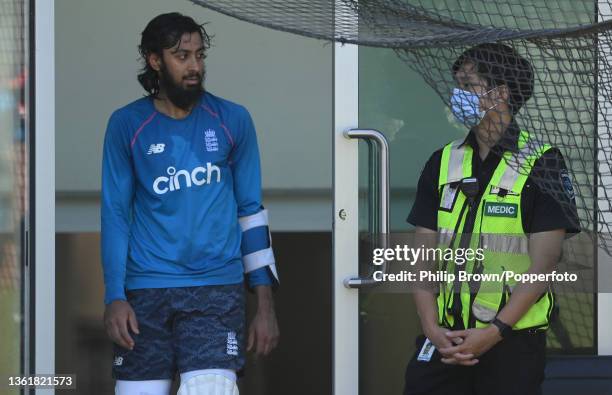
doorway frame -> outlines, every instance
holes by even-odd
[[[33,114],[30,118],[31,137],[30,146],[30,171],[29,178],[31,207],[29,237],[31,253],[29,257],[29,282],[31,289],[29,293],[33,297],[30,304],[29,337],[26,331],[26,342],[32,351],[24,357],[29,358],[29,374],[56,374],[55,369],[55,44],[55,0],[28,0],[30,20],[35,26],[30,26],[29,31],[33,33],[29,45],[33,50],[29,60],[30,82],[34,87],[30,91]],[[43,389],[35,389],[34,394],[53,394],[55,390]]]

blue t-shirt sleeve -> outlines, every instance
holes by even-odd
[[[250,115],[245,108],[240,107],[239,120],[235,144],[231,157],[231,167],[234,179],[234,192],[238,208],[238,217],[246,217],[257,213],[263,210],[261,194],[261,167],[255,127]],[[258,285],[270,285],[274,283],[267,267],[262,267],[247,274],[248,283],[251,288]],[[243,253],[247,249],[251,252],[257,250],[271,247],[266,226],[266,239],[260,238],[255,238],[256,242],[250,241],[250,245],[246,248],[245,243],[249,241],[243,233]],[[261,246],[255,245],[259,239]]]
[[[238,129],[234,146],[231,154],[230,163],[234,180],[234,192],[238,208],[238,217],[245,217],[256,213],[262,209],[261,188],[261,174],[260,159],[255,128],[251,117],[247,110],[240,106]]]
[[[262,267],[251,272],[247,274],[248,278],[248,283],[250,288],[254,288],[256,286],[270,286],[274,284],[274,282],[271,275],[270,275],[268,267]]]
[[[102,168],[101,207],[101,246],[105,288],[105,305],[115,300],[126,300],[125,289],[126,268],[128,252],[128,241],[135,182],[131,157],[131,150],[127,126],[119,113],[114,113],[109,120],[104,141]]]

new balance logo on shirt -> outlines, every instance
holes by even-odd
[[[176,191],[181,189],[181,187],[191,188],[193,186],[200,186],[211,183],[216,180],[217,183],[221,182],[221,170],[219,167],[208,162],[205,167],[199,166],[190,171],[183,169],[177,171],[176,167],[171,166],[167,168],[168,177],[164,176],[157,177],[153,183],[153,188],[154,192],[160,195],[170,192]]]
[[[159,144],[151,144],[151,145],[147,153],[149,155],[154,154],[158,154],[163,152],[165,147],[165,144],[161,143]]]

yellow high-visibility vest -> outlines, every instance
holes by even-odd
[[[465,246],[469,240],[469,249],[483,248],[484,259],[480,261],[474,259],[468,260],[458,267],[455,259],[440,263],[447,273],[456,273],[462,266],[466,273],[496,274],[505,281],[481,281],[477,283],[459,282],[442,282],[437,300],[440,325],[451,327],[478,328],[487,326],[507,302],[516,283],[510,277],[507,282],[502,274],[506,272],[525,273],[532,264],[528,252],[528,238],[523,229],[521,211],[521,193],[534,164],[551,146],[530,139],[527,132],[521,131],[518,140],[518,149],[515,153],[506,149],[479,201],[474,203],[472,210],[477,210],[472,234],[463,236]],[[461,139],[450,143],[443,149],[438,187],[441,198],[437,214],[439,238],[439,247],[458,249],[469,210],[469,201],[459,186],[462,180],[473,176],[472,167],[473,149]],[[547,329],[554,304],[553,294],[549,288],[512,328],[516,330],[525,329]],[[460,304],[456,303],[453,311],[455,294],[460,296]],[[455,320],[460,314],[463,325]]]

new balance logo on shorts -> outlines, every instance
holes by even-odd
[[[234,331],[230,331],[227,335],[227,354],[230,355],[238,355],[238,342],[236,338],[236,334]]]
[[[165,144],[161,143],[159,144],[151,144],[151,145],[147,153],[149,155],[154,154],[158,154],[163,152],[165,147]]]
[[[114,360],[113,365],[118,366],[122,366],[123,362],[123,357],[117,356],[119,357],[115,357]]]

